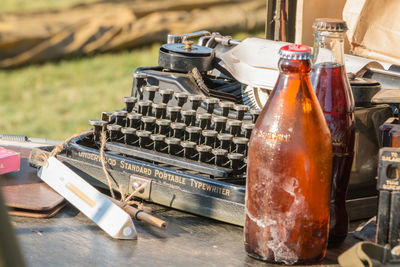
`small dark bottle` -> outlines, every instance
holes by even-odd
[[[244,239],[245,249],[249,255],[258,259],[270,262],[291,264],[300,263],[314,263],[322,260],[325,255],[328,241],[329,212],[329,204],[332,156],[331,149],[330,134],[317,98],[312,90],[309,73],[311,69],[311,51],[309,47],[300,45],[289,45],[281,48],[279,53],[281,58],[278,64],[280,72],[277,82],[253,129],[249,144],[246,186]]]
[[[354,112],[355,106],[352,92],[349,81],[346,74],[344,63],[344,52],[343,48],[344,40],[344,35],[347,29],[346,23],[343,20],[325,19],[316,19],[313,26],[315,30],[315,35],[313,57],[313,65],[311,73],[312,84],[322,109],[329,128],[331,133],[333,162],[332,163],[332,181],[330,205],[330,222],[329,243],[330,247],[339,244],[346,238],[348,230],[348,216],[345,204],[346,196],[354,154],[355,124]]]

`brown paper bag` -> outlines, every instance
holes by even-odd
[[[343,11],[343,17],[347,22],[349,27],[348,36],[354,54],[360,56],[388,62],[395,64],[400,64],[400,55],[399,51],[400,37],[400,1],[396,0],[347,0],[346,4]]]

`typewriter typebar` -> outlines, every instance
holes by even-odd
[[[123,175],[112,176],[125,186],[125,191],[131,190],[129,180],[131,175],[150,178],[152,182],[149,200],[166,205],[236,224],[242,225],[244,203],[247,148],[252,129],[260,111],[247,106],[202,95],[164,89],[151,85],[144,85],[138,97],[123,97],[126,108],[110,113],[104,112],[99,116],[99,120],[89,120],[90,124],[93,128],[93,134],[74,139],[62,160],[76,160],[91,165],[97,168],[101,167],[99,153],[101,132],[105,130],[107,138],[105,146],[107,167],[111,170]],[[159,186],[163,187],[158,194],[153,191]]]

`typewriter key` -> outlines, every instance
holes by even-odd
[[[142,124],[142,129],[151,132],[153,132],[155,128],[155,124],[156,118],[151,116],[144,116],[141,118]]]
[[[166,137],[165,135],[159,134],[152,134],[150,137],[151,140],[153,140],[153,148],[155,151],[162,152],[166,146],[166,143],[164,141]]]
[[[237,153],[243,154],[245,156],[247,153],[247,145],[249,141],[249,139],[244,137],[235,137],[233,138],[233,142],[235,145],[234,152]]]
[[[119,125],[124,127],[126,124],[127,111],[122,111],[123,110],[119,111],[114,111],[113,114],[115,117],[115,124]]]
[[[172,137],[167,137],[166,139],[165,137],[165,142],[168,146],[168,152],[170,155],[174,155],[177,156],[178,154],[182,149],[182,147],[180,145],[180,139]]]
[[[202,131],[203,141],[204,139],[203,144],[213,147],[215,147],[217,135],[218,135],[218,132],[214,130],[204,130]]]
[[[150,149],[152,143],[150,138],[151,134],[151,132],[150,131],[142,130],[137,130],[136,133],[139,139],[139,145],[141,148],[145,148]]]
[[[109,124],[107,125],[108,135],[110,140],[116,142],[114,141],[119,141],[122,137],[122,135],[121,130],[122,126],[115,124]]]
[[[197,115],[197,119],[199,123],[199,127],[203,129],[203,130],[208,129],[210,129],[211,123],[211,119],[212,115],[208,113],[202,113]]]
[[[155,112],[155,117],[158,119],[162,119],[166,118],[166,114],[167,104],[161,103],[153,103],[152,106]]]
[[[138,140],[138,138],[136,134],[136,129],[132,128],[121,128],[121,132],[124,136],[124,143],[128,145],[135,145],[135,144]]]
[[[188,159],[192,159],[196,160],[198,159],[195,159],[195,155],[197,154],[196,149],[196,143],[191,141],[183,141],[182,140],[181,145],[183,148],[184,153],[184,157]]]
[[[185,132],[186,124],[177,122],[173,122],[175,123],[171,123],[170,128],[171,126],[171,136],[175,138],[183,139],[185,134]]]
[[[215,105],[219,103],[221,101],[217,98],[207,98],[203,101],[206,103],[206,107],[207,113],[212,114],[214,111]]]
[[[177,106],[169,106],[171,107],[167,107],[167,112],[168,110],[169,117],[172,122],[180,122],[181,118],[181,107]]]
[[[188,126],[193,126],[195,125],[195,121],[196,111],[194,110],[182,110],[181,112],[183,119],[184,123]]]
[[[170,89],[163,89],[159,91],[160,94],[162,98],[162,103],[167,104],[168,104],[168,103],[172,96],[174,92],[174,90]]]
[[[253,123],[246,123],[242,125],[242,128],[244,132],[244,137],[248,138],[249,139],[251,135],[252,129],[254,128],[255,124]]]
[[[89,120],[89,123],[92,127],[93,125],[93,131],[94,141],[96,142],[100,141],[101,132],[105,129],[105,127],[108,123],[107,121],[99,120]]]
[[[157,121],[156,119],[157,131],[155,131],[159,134],[167,136],[170,134],[170,129],[171,121],[167,119],[158,119]]]
[[[138,102],[138,112],[144,116],[146,116],[151,115],[152,111],[152,102],[150,101],[143,101],[143,100]]]
[[[177,92],[179,93],[175,93],[174,95],[177,100],[178,103],[177,103],[179,107],[182,107],[186,102],[188,98],[189,94],[185,92]]]
[[[112,113],[108,112],[102,112],[101,119],[103,121],[109,122],[111,121]]]
[[[152,85],[148,85],[144,87],[144,91],[147,92],[148,96],[147,95],[147,100],[152,101],[153,101],[155,97],[155,93],[159,90],[159,87],[157,86]]]
[[[224,133],[220,134],[218,134],[217,139],[218,137],[219,143],[219,148],[225,149],[229,151],[230,151],[232,142],[233,136],[232,134]]]
[[[214,125],[214,129],[219,133],[224,133],[226,128],[227,119],[226,117],[214,116],[212,119]]]
[[[196,150],[197,150],[199,154],[199,158],[198,160],[202,162],[208,163],[212,157],[211,150],[212,152],[212,147],[205,145],[198,145],[197,147],[196,145]]]
[[[242,121],[238,120],[228,120],[229,133],[233,135],[234,136],[238,136],[242,133],[241,132]]]
[[[140,129],[142,114],[134,112],[127,114],[127,126],[131,128],[134,128],[138,130]]]
[[[244,166],[244,161],[243,163],[244,156],[243,154],[237,153],[230,153],[228,154],[228,158],[230,161],[230,165],[233,170],[238,170],[243,168]]]
[[[192,94],[194,95],[189,95],[188,99],[191,104],[191,109],[193,110],[197,110],[201,103],[201,102],[204,98],[204,96],[200,95]]]
[[[244,114],[248,111],[250,107],[246,105],[240,105],[238,104],[234,106],[235,111],[236,109],[237,114],[236,118],[238,119],[236,120],[243,120],[244,116]]]
[[[229,113],[229,111],[236,105],[232,102],[228,101],[222,101],[224,102],[220,102],[219,105],[222,110],[222,116],[227,117],[228,117]]]
[[[123,97],[123,101],[126,105],[126,110],[128,113],[132,112],[136,102],[137,102],[137,98],[135,97]]]
[[[252,115],[252,119],[253,123],[256,123],[257,119],[259,116],[261,112],[261,109],[251,109],[250,112]]]
[[[189,126],[185,128],[185,132],[186,132],[185,136],[185,140],[191,141],[196,143],[197,144],[201,143],[200,142],[200,136],[202,129],[199,127],[193,126]]]
[[[229,152],[225,149],[221,149],[217,148],[219,149],[214,149],[213,148],[212,153],[214,156],[214,161],[217,166],[225,166],[228,161],[227,155],[228,153]]]

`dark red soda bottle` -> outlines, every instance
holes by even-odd
[[[346,73],[344,62],[344,52],[343,48],[344,40],[344,35],[347,29],[346,23],[342,20],[332,19],[316,19],[313,26],[315,30],[315,36],[313,56],[313,67],[311,73],[312,84],[322,109],[329,128],[331,133],[333,162],[332,163],[332,181],[330,205],[330,223],[329,244],[334,245],[342,242],[347,235],[348,229],[348,216],[345,205],[346,195],[354,154],[355,124],[354,112],[355,106],[351,88]]]
[[[281,48],[279,65],[280,73],[277,82],[255,125],[249,142],[247,175],[246,182],[245,224],[244,228],[245,248],[249,255],[264,261],[290,264],[319,262],[325,256],[328,239],[329,213],[329,203],[332,159],[330,134],[317,98],[312,90],[309,73],[311,69],[311,51],[309,47],[300,45],[289,45]]]

